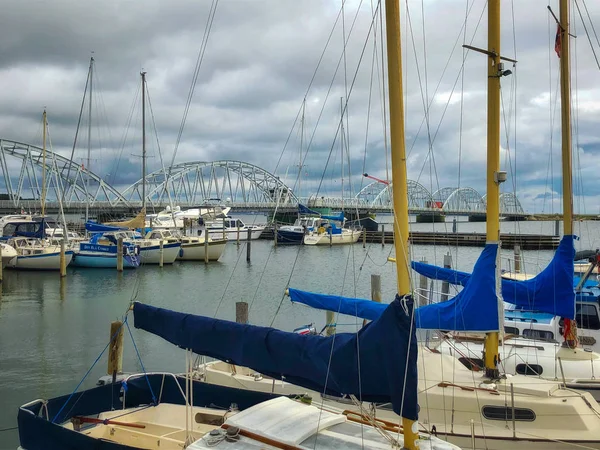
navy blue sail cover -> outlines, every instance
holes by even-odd
[[[299,214],[303,215],[307,215],[320,216],[320,213],[312,210],[307,207],[307,206],[300,204],[298,204],[298,210]]]
[[[254,370],[277,379],[284,377],[286,381],[319,392],[336,396],[353,395],[364,401],[380,403],[391,403],[396,413],[413,420],[417,420],[417,343],[415,329],[412,319],[413,299],[401,300],[397,297],[383,312],[379,318],[365,326],[357,333],[341,333],[328,337],[290,333],[266,327],[255,326],[189,314],[180,313],[135,302],[133,310],[135,327],[157,335],[182,348],[234,364],[249,367]]]
[[[428,329],[438,329],[462,331],[498,331],[498,302],[495,290],[495,262],[498,244],[487,244],[475,265],[473,280],[455,297],[448,301],[420,307],[415,310],[415,321],[417,328]],[[292,301],[305,304],[314,308],[328,310],[352,316],[370,320],[376,320],[387,307],[387,305],[363,299],[313,293],[289,288],[289,294]]]
[[[574,235],[564,235],[552,260],[544,270],[533,278],[524,281],[505,279],[501,280],[503,300],[520,308],[553,314],[561,317],[575,319],[574,264],[575,249],[574,244]],[[413,269],[419,273],[430,278],[446,281],[450,283],[465,286],[469,281],[472,274],[434,266],[418,262],[412,262]]]

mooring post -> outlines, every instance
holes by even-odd
[[[123,269],[123,254],[124,250],[123,243],[123,239],[124,238],[120,237],[117,242],[117,271],[122,273]]]
[[[447,281],[443,281],[442,284],[442,288],[441,301],[445,301],[448,300],[449,294],[449,284]],[[450,253],[448,252],[444,257],[443,262],[444,268],[451,268],[452,264],[452,257]]]
[[[419,294],[417,304],[419,306],[423,306],[428,304],[429,302],[428,278],[423,275],[419,275]],[[422,263],[427,264],[427,260],[423,257],[421,260]]]
[[[335,324],[335,315],[333,311],[328,311],[327,309],[326,314],[326,327],[325,331],[327,336],[332,336],[335,332],[336,325]]]
[[[381,224],[381,243],[382,247],[385,246],[385,224]]]
[[[209,241],[208,234],[205,230],[204,243],[204,261],[206,265],[209,261]]]
[[[159,246],[159,267],[161,267],[162,268],[164,264],[164,242],[161,238]]]
[[[247,262],[250,262],[251,260],[251,232],[253,231],[249,228],[247,231],[247,253],[246,258]]]
[[[366,228],[363,227],[362,234],[362,238],[363,248],[366,248],[366,240],[367,232]]]
[[[453,219],[453,228],[452,226],[453,233],[457,233],[457,220],[455,216]]]
[[[329,236],[329,244],[331,248],[332,246],[332,229],[331,226],[328,230]]]
[[[0,244],[0,283],[2,283],[3,277],[3,271],[1,262],[2,258],[2,247]]]
[[[381,276],[378,274],[371,274],[371,300],[381,304],[382,299],[381,284]],[[363,321],[363,326],[365,326],[367,322],[366,318]]]
[[[521,252],[520,245],[516,244],[514,246],[514,263],[515,271],[516,273],[520,273],[521,269]]]
[[[555,236],[559,236],[560,234],[560,222],[559,220],[555,220],[555,229],[554,234]]]
[[[63,238],[60,243],[60,255],[59,264],[60,266],[59,275],[61,278],[66,276],[66,262],[65,245],[65,241]]]
[[[222,239],[225,239],[226,237],[226,233],[225,229],[226,231],[225,224],[225,219],[223,219],[222,226]]]
[[[249,306],[247,302],[236,302],[236,323],[247,324],[248,320]]]
[[[273,226],[274,242],[274,247],[277,247],[277,223],[275,222],[273,222]]]
[[[113,377],[113,383],[116,383],[116,375],[122,372],[123,350],[123,342],[124,336],[123,323],[120,321],[111,322],[109,340],[110,338],[107,373]]]

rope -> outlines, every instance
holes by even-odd
[[[133,344],[135,351],[140,363],[143,372],[152,396],[153,404],[155,405],[157,404],[156,397],[154,393],[151,385],[145,368],[138,349],[127,320],[127,317],[124,322],[126,325]]]
[[[79,388],[90,373],[91,371],[103,355],[107,349],[114,340],[122,328],[124,323],[127,323],[127,315],[124,321],[121,325],[111,337],[110,341],[106,345],[100,354],[93,363],[84,376],[62,406],[54,417],[51,422],[56,423],[57,418],[58,418],[66,406],[70,401]],[[77,402],[76,401],[71,409],[74,407]]]

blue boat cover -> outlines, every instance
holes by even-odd
[[[340,214],[336,216],[324,215],[320,216],[324,219],[328,219],[327,220],[343,222],[345,219],[344,212],[340,212]]]
[[[501,280],[503,301],[530,310],[535,310],[571,319],[575,319],[574,268],[574,235],[564,235],[552,260],[543,271],[531,279],[522,281],[505,279]],[[412,266],[415,271],[430,278],[447,281],[453,284],[465,286],[471,277],[468,273],[438,267],[418,262],[412,262]]]
[[[109,232],[114,231],[127,230],[127,228],[113,226],[105,225],[95,222],[91,221],[87,221],[85,224],[85,229],[90,232],[97,233]]]
[[[354,394],[357,398],[370,402],[392,403],[393,409],[396,413],[413,420],[417,420],[417,343],[415,329],[412,322],[413,302],[410,298],[402,300],[397,297],[378,318],[364,327],[357,333],[341,333],[328,337],[312,335],[303,335],[267,328],[171,311],[135,302],[133,310],[135,327],[153,333],[182,348],[234,364],[245,366],[276,379],[284,379],[289,382],[319,392],[337,396]]]
[[[428,329],[437,329],[463,331],[497,331],[499,327],[497,297],[495,291],[495,262],[498,244],[487,244],[474,267],[475,276],[457,296],[445,302],[433,304],[415,309],[415,321],[417,328]],[[339,313],[371,320],[377,319],[387,307],[387,305],[363,299],[351,298],[300,291],[290,287],[289,294],[292,301],[305,304],[315,308],[334,311]]]
[[[307,206],[300,204],[298,204],[298,213],[301,215],[305,215],[320,216],[320,213],[312,210],[307,207]]]

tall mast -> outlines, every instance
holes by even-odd
[[[299,166],[298,185],[298,198],[301,199],[301,181],[303,165],[303,153],[302,155],[303,147],[304,134],[305,118],[305,112],[306,98],[304,98],[303,101],[302,111],[301,124],[300,148],[299,163],[298,168]]]
[[[411,291],[408,243],[409,224],[408,219],[408,203],[404,116],[402,76],[402,59],[400,35],[400,15],[399,0],[385,0],[387,48],[388,80],[389,90],[390,124],[391,153],[394,209],[395,216],[394,225],[397,278],[397,289],[400,296],[409,295]],[[414,421],[403,417],[402,422],[404,433],[404,447],[410,450],[417,450],[416,442],[418,435]]]
[[[92,56],[90,60],[89,73],[89,98],[88,107],[89,105],[88,114],[88,141],[86,171],[87,169],[86,184],[86,193],[87,197],[86,200],[85,219],[86,223],[89,219],[89,193],[90,171],[91,143],[91,130],[92,126],[91,122],[92,114],[92,98],[93,76],[93,69],[94,59]]]
[[[487,196],[486,239],[487,243],[500,243],[500,236],[499,205],[500,183],[504,180],[500,180],[500,79],[501,75],[500,56],[500,0],[488,0],[488,55],[487,118]],[[497,366],[499,361],[499,332],[491,332],[486,335],[484,357],[485,361],[486,377],[497,378],[499,374]],[[496,267],[496,278],[500,275]],[[502,319],[499,314],[498,320]]]
[[[146,211],[145,210],[146,204],[146,183],[145,179],[146,173],[146,141],[145,120],[146,116],[145,111],[145,78],[146,72],[141,72],[142,106],[142,210]]]
[[[560,33],[560,76],[561,98],[561,123],[562,145],[562,159],[563,207],[563,216],[564,235],[573,235],[573,229],[572,167],[571,140],[571,118],[570,77],[570,57],[569,34],[569,15],[568,0],[560,0],[559,12],[560,20],[558,33]]]
[[[42,163],[42,182],[41,205],[41,215],[44,216],[45,214],[46,186],[46,146],[47,124],[47,117],[46,109],[44,109],[43,114],[43,140]]]

